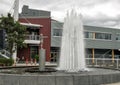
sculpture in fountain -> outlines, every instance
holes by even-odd
[[[63,30],[62,41],[61,49],[60,58],[58,70],[59,68],[59,70],[63,70],[69,72],[76,72],[85,70],[86,66],[85,62],[84,47],[84,38],[83,31],[82,16],[80,14],[76,14],[78,13],[74,10],[71,10],[73,11],[67,13],[67,17],[65,18]]]

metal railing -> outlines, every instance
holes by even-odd
[[[27,40],[40,40],[40,35],[26,35],[25,38]]]
[[[0,56],[7,58],[8,58],[12,57],[10,56],[10,52],[6,51],[8,50],[3,49],[1,50],[0,51]]]
[[[120,59],[118,58],[113,59],[111,58],[93,58],[95,59],[91,58],[86,58],[86,65],[90,67],[101,67],[105,68],[118,69],[120,68]],[[93,62],[94,59],[94,64]]]

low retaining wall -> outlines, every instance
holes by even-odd
[[[98,85],[110,83],[120,82],[120,73],[114,73],[110,74],[94,74],[96,75],[90,74],[56,74],[46,75],[48,74],[44,75],[28,75],[26,74],[22,75],[18,74],[0,74],[0,85]]]

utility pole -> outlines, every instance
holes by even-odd
[[[45,71],[45,67],[46,55],[46,51],[43,47],[43,43],[44,45],[43,41],[45,41],[42,39],[47,38],[47,36],[43,36],[43,34],[40,34],[40,44],[39,57],[39,71]]]

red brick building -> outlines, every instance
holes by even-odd
[[[23,6],[22,11],[19,15],[19,22],[22,23],[22,24],[27,26],[27,31],[25,43],[27,44],[27,48],[19,49],[17,55],[21,60],[22,58],[25,59],[29,60],[31,59],[33,54],[36,55],[34,54],[38,55],[39,54],[40,44],[40,39],[39,41],[40,34],[43,34],[43,36],[47,36],[47,38],[44,38],[44,41],[43,48],[46,49],[46,61],[48,61],[49,63],[50,59],[50,53],[51,37],[51,15],[49,11],[37,10],[31,9],[30,10],[28,6]]]

